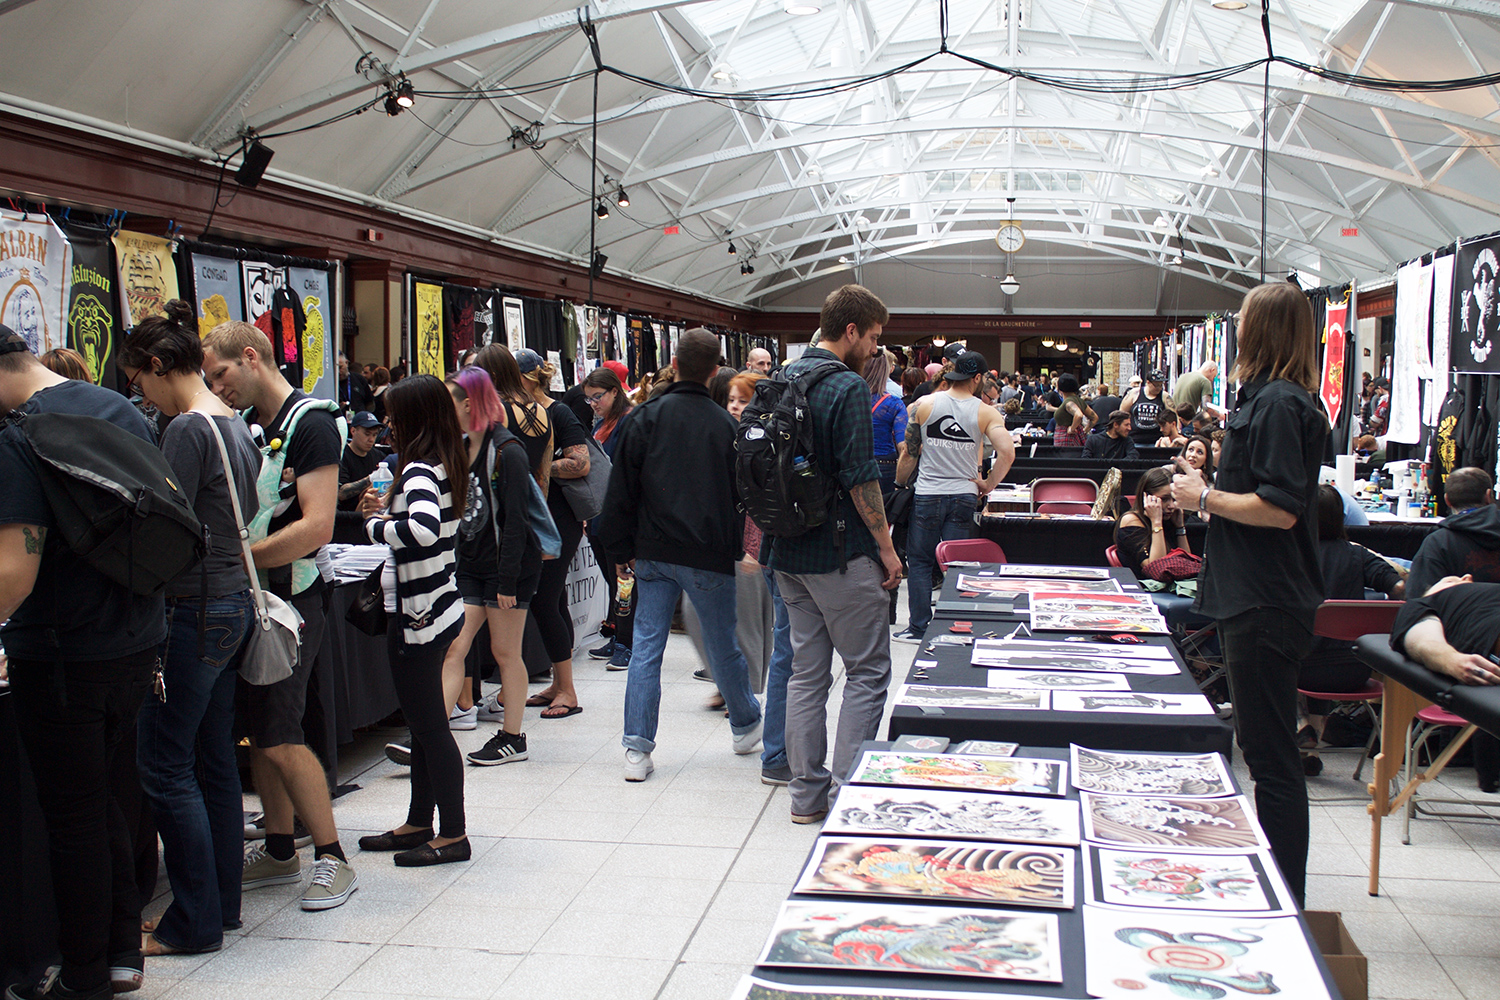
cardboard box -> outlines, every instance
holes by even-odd
[[[1320,952],[1331,973],[1344,1000],[1368,1000],[1368,964],[1366,958],[1352,938],[1338,911],[1305,911],[1304,916]]]

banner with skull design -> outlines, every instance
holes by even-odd
[[[1453,276],[1450,363],[1454,372],[1500,374],[1500,236],[1489,236],[1462,243],[1458,246]]]
[[[65,346],[65,322],[71,254],[71,247],[64,233],[46,214],[37,213],[27,214],[5,211],[0,213],[0,321],[26,340],[34,354],[40,355],[54,348]]]
[[[118,377],[117,356],[122,336],[112,248],[106,233],[101,230],[74,230],[70,237],[73,249],[67,320],[68,345],[82,356],[85,364],[97,385],[124,389],[124,379]]]

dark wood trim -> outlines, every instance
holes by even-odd
[[[1392,284],[1384,288],[1372,292],[1357,291],[1356,319],[1375,318],[1394,315],[1395,305],[1395,285]]]

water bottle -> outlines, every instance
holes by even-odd
[[[372,488],[383,497],[387,494],[394,477],[390,469],[386,464],[382,463],[371,473],[370,479]]]
[[[617,585],[617,595],[615,609],[615,617],[617,621],[629,618],[632,610],[631,599],[633,592],[634,576],[624,576],[619,579]]]
[[[813,473],[810,460],[804,456],[795,456],[793,466],[794,473],[801,476],[811,476]]]

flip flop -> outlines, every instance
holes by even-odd
[[[539,717],[545,719],[564,719],[583,712],[582,706],[573,705],[575,706],[555,706],[556,714],[548,714],[548,710],[544,710]]]
[[[553,699],[538,693],[527,698],[525,702],[525,707],[546,707],[551,705]]]

